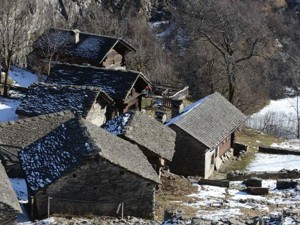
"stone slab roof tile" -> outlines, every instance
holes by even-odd
[[[159,182],[157,175],[143,154],[139,151],[138,147],[123,140],[86,121],[73,118],[27,147],[23,149],[19,152],[19,159],[29,187],[34,193],[54,183],[60,178],[66,175],[89,160],[95,157],[101,157],[108,160],[112,163],[152,181]]]
[[[167,122],[168,126],[175,125],[182,129],[205,145],[210,148],[214,147],[221,141],[234,131],[237,127],[248,118],[226,99],[223,96],[216,92],[192,104],[185,109],[182,114],[181,114]]]
[[[103,128],[112,133],[116,135],[121,135],[141,146],[145,147],[152,152],[158,155],[167,160],[171,161],[174,153],[176,134],[174,131],[167,126],[159,122],[148,115],[145,114],[138,111],[134,112],[130,112],[126,113],[107,122],[103,127]]]
[[[93,61],[96,63],[101,63],[105,58],[108,52],[117,45],[121,45],[129,51],[135,51],[135,49],[125,41],[121,39],[107,36],[92,34],[79,31],[79,40],[76,44],[73,37],[74,33],[72,30],[58,29],[50,29],[49,32],[44,34],[34,42],[33,47],[42,49],[46,51],[53,49],[61,50],[64,55],[75,57],[79,57],[84,59],[88,59]]]
[[[97,99],[101,91],[99,89],[90,87],[74,86],[54,85],[42,83],[38,83],[30,86],[25,97],[19,106],[16,111],[17,114],[27,116],[35,116],[69,110],[77,116],[81,116],[85,118],[90,110]]]
[[[17,157],[17,154],[19,150],[26,147],[42,137],[56,128],[66,121],[71,120],[69,119],[74,118],[74,114],[69,111],[63,111],[65,112],[54,113],[30,118],[22,119],[16,121],[12,121],[4,123],[0,123],[0,152],[4,149]]]
[[[128,96],[129,92],[139,77],[147,84],[150,83],[140,72],[119,70],[112,70],[94,67],[88,66],[90,67],[85,66],[64,64],[55,64],[51,70],[51,74],[46,81],[48,83],[63,85],[80,85],[98,87],[114,99],[120,100],[124,100]]]
[[[140,176],[158,183],[160,182],[157,174],[150,164],[145,156],[140,150],[137,146],[114,135],[101,128],[98,127],[93,124],[86,122],[89,132],[95,144],[100,150],[100,155],[104,158],[119,166]]]
[[[13,189],[9,179],[3,166],[0,160],[0,202],[1,203],[2,203],[8,206],[10,206],[8,207],[16,212],[20,212],[22,211],[20,207],[20,205],[15,192]],[[6,212],[1,212],[0,215],[0,223],[1,221],[1,214]]]

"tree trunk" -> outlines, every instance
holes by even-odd
[[[10,67],[10,63],[8,63],[8,65],[5,70],[5,74],[4,87],[3,95],[4,97],[8,97],[8,79]]]
[[[228,83],[228,101],[232,103],[233,103],[234,96],[235,92],[235,78],[236,74],[235,67],[235,63],[233,57],[229,55],[225,57],[226,66],[226,70]]]

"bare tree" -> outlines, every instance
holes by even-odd
[[[127,21],[125,20],[120,20],[108,10],[102,7],[98,4],[92,3],[86,11],[86,16],[78,19],[75,24],[76,27],[80,28],[80,30],[88,32],[100,34],[105,35],[123,37],[126,35],[127,31]]]
[[[264,57],[261,50],[265,48],[266,42],[266,35],[265,31],[267,30],[264,26],[264,17],[256,7],[255,3],[248,4],[243,1],[221,0],[188,0],[182,2],[177,8],[179,13],[178,22],[184,30],[187,30],[186,34],[190,43],[200,42],[200,45],[209,45],[212,47],[205,52],[214,52],[211,58],[218,59],[218,65],[223,67],[222,73],[226,81],[226,93],[230,102],[233,102],[236,94],[238,81],[243,79],[238,78],[246,63],[256,57]]]
[[[45,73],[49,76],[50,74],[51,64],[55,61],[59,59],[59,61],[64,61],[64,51],[67,51],[67,48],[71,40],[70,36],[65,32],[58,30],[53,29],[49,29],[42,34],[34,43],[35,50],[29,55],[28,59],[29,63],[33,70],[39,74]]]
[[[4,96],[8,96],[8,86],[7,86],[10,67],[13,60],[18,52],[27,45],[28,36],[29,28],[28,26],[29,22],[29,17],[30,15],[28,5],[28,1],[24,0],[1,0],[0,3],[0,52],[1,60],[3,64],[5,74],[4,87]]]

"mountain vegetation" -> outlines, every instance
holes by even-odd
[[[115,36],[124,38],[136,48],[137,52],[130,54],[127,63],[127,68],[143,72],[152,82],[176,86],[190,86],[190,92],[193,99],[197,99],[216,91],[221,93],[240,109],[247,114],[253,113],[259,109],[270,99],[282,98],[286,87],[291,87],[298,91],[299,71],[300,62],[299,21],[298,13],[300,6],[297,0],[256,0],[252,1],[232,0],[104,0],[78,0],[66,1],[44,0],[40,1],[30,0],[23,0],[26,4],[27,10],[14,10],[19,14],[8,16],[15,19],[10,21],[5,16],[9,10],[5,0],[0,3],[1,9],[6,9],[0,18],[1,42],[1,63],[5,71],[10,66],[8,62],[26,64],[25,56],[30,50],[31,43],[42,33],[51,27],[74,29],[98,34]],[[9,50],[6,43],[14,45],[13,55],[8,55]],[[22,28],[13,28],[20,23]],[[16,4],[10,4],[12,8]]]

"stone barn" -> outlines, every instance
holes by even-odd
[[[59,126],[64,122],[75,116],[69,111],[62,112],[44,115],[39,116],[25,119],[21,119],[16,121],[12,121],[4,123],[0,123],[0,158],[7,172],[10,177],[24,177],[20,167],[18,156],[18,151],[26,147],[53,130]]]
[[[235,134],[234,133],[244,121],[248,118],[226,99],[223,96],[216,92],[187,106],[182,113],[168,121],[166,125],[173,129],[176,133],[176,142],[175,153],[171,165],[171,171],[177,174],[188,176],[200,176],[204,178],[208,178],[212,174],[215,169],[219,169],[219,167],[222,162],[221,157],[232,149],[235,138]]]
[[[107,108],[111,108],[114,107],[114,101],[104,92],[98,88],[81,86],[63,85],[55,85],[44,83],[39,83],[37,84],[32,84],[29,88],[25,97],[19,106],[16,111],[20,118],[37,116],[47,114],[68,110],[70,110],[75,116],[79,116],[99,126],[106,122],[106,117],[111,117],[111,115],[107,115]]]
[[[31,206],[35,218],[40,218],[51,214],[76,215],[87,215],[120,216],[123,211],[124,216],[134,216],[144,218],[152,218],[154,215],[154,208],[155,200],[154,196],[156,187],[159,182],[158,176],[138,147],[84,120],[79,120],[75,118],[67,121],[57,128],[32,144],[19,152],[19,157],[22,168],[24,172],[28,187],[28,195]]]
[[[175,150],[175,139],[176,133],[171,129],[167,126],[159,122],[153,118],[146,114],[138,111],[131,111],[121,115],[109,121],[105,125],[101,126],[108,131],[129,141],[139,146],[139,147],[143,152],[157,172],[159,172],[160,167],[165,166],[171,161]]]
[[[137,51],[131,45],[121,38],[110,37],[82,32],[77,29],[73,30],[59,29],[53,28],[41,35],[32,45],[33,50],[27,57],[28,65],[31,69],[36,69],[42,66],[47,70],[47,64],[52,61],[56,61],[74,64],[88,65],[107,68],[118,69],[126,69],[126,54],[129,52],[133,52]]]
[[[0,181],[1,179],[0,186],[0,224],[7,225],[12,225],[17,224],[17,215],[22,211],[18,200],[15,192],[13,189],[9,179],[3,166],[0,161]]]
[[[51,70],[51,74],[46,81],[48,83],[62,85],[68,85],[91,86],[99,88],[103,91],[110,97],[114,100],[115,104],[115,108],[110,110],[109,114],[112,115],[112,118],[133,109],[141,110],[141,106],[142,98],[145,94],[143,92],[150,83],[150,82],[142,73],[134,71],[115,70],[111,70],[100,68],[93,67],[89,66],[84,66],[64,64],[54,64]]]

